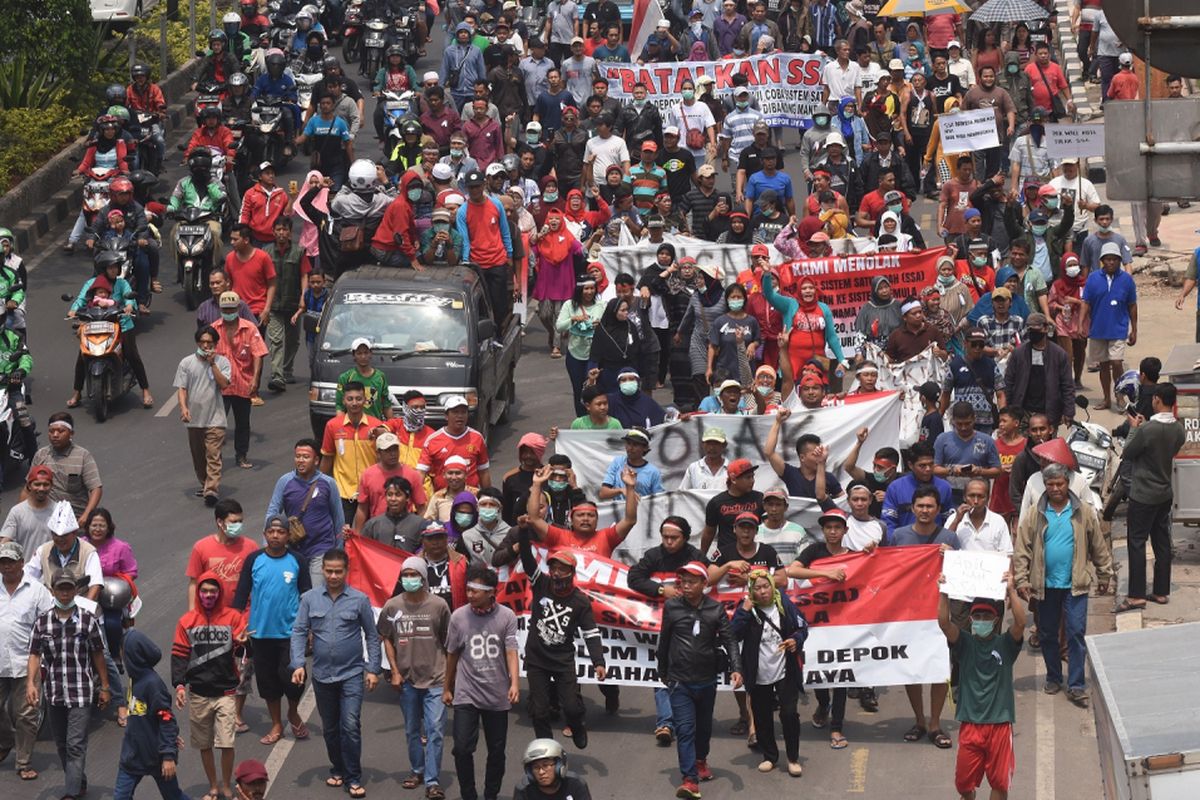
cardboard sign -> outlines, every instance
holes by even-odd
[[[978,597],[1000,600],[1006,596],[1006,585],[1002,577],[1009,568],[1010,559],[1006,554],[988,551],[976,551],[950,550],[944,554],[942,572],[945,580],[941,587],[941,591],[951,597],[973,599]]]
[[[990,107],[974,110],[939,115],[938,120],[943,151],[947,153],[955,153],[982,150],[997,147],[1000,143],[996,123],[995,111]]]
[[[1087,124],[1049,124],[1045,126],[1047,140],[1046,144],[1048,155],[1053,158],[1103,156],[1105,152],[1103,123],[1091,123]]]

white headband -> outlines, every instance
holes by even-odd
[[[48,428],[52,428],[58,426],[64,427],[73,432],[74,429],[72,424],[64,420],[57,420],[48,424]]]
[[[919,309],[922,307],[919,300],[913,299],[903,304],[901,308],[902,316],[913,310]]]
[[[495,591],[496,587],[491,586],[477,582],[472,581],[467,583],[467,587],[479,591]]]

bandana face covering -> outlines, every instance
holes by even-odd
[[[416,408],[405,405],[402,410],[403,423],[407,431],[414,432],[421,430],[425,426],[426,410],[423,408]]]

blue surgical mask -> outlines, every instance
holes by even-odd
[[[991,636],[994,630],[995,625],[993,621],[981,620],[971,620],[971,629],[972,635],[978,638],[987,638]]]
[[[1048,225],[1042,224],[1035,224],[1031,225],[1031,229],[1034,234],[1038,236],[1043,236],[1048,229]]]
[[[457,527],[462,528],[466,528],[472,526],[474,522],[474,514],[458,512],[454,514],[454,520]]]
[[[56,607],[61,610],[66,611],[74,608],[76,605],[74,598],[68,603],[63,603],[56,599],[54,601]]]
[[[558,192],[554,191],[549,191],[544,193],[543,194],[543,200],[548,203],[552,203],[557,201],[559,197]]]
[[[236,321],[239,317],[239,313],[236,311],[232,312],[221,312],[221,316],[224,321],[228,322],[232,322]]]
[[[536,144],[540,141],[541,135],[538,133],[534,132],[532,133],[526,133],[526,139],[527,143],[532,144]]]
[[[547,485],[552,492],[560,492],[566,490],[569,485],[567,481],[560,481],[550,480]]]
[[[401,584],[404,591],[410,593],[419,591],[423,588],[424,584],[423,580],[419,577],[401,577]]]
[[[227,522],[225,526],[225,532],[227,537],[236,537],[240,535],[243,529],[244,523],[239,521],[240,522]]]
[[[760,395],[764,396],[768,396],[774,391],[774,387],[770,386],[756,385],[755,389]]]
[[[412,188],[407,191],[407,196],[410,201],[417,201],[421,198],[423,191],[421,188]]]
[[[626,396],[632,396],[636,395],[639,389],[639,385],[638,381],[624,381],[619,383],[619,389],[621,393]]]
[[[970,260],[973,265],[977,266],[981,266],[986,265],[988,261],[988,257],[985,255],[983,256],[971,256]]]
[[[201,348],[197,348],[195,352],[197,357],[203,359],[207,358],[208,352]]]
[[[1111,230],[1111,225],[1098,225],[1097,228],[1098,232],[1108,234]]]
[[[740,299],[730,299],[728,303],[728,307],[730,311],[739,311],[743,308],[745,300]]]
[[[879,471],[873,471],[872,475],[874,479],[877,483],[884,483],[887,479],[887,473]]]
[[[888,210],[898,215],[902,214],[903,210],[902,204],[892,204],[887,206]]]
[[[478,512],[479,518],[481,522],[491,523],[496,521],[499,519],[500,509],[488,507],[480,507]]]
[[[738,109],[743,110],[747,109],[750,105],[749,101],[735,101],[735,104]]]
[[[451,148],[449,152],[452,158],[462,158],[465,152],[462,148]]]
[[[695,95],[694,90],[683,90],[681,93],[682,97],[685,101],[689,101],[694,99]]]
[[[1044,202],[1047,208],[1053,210],[1059,208],[1059,199],[1055,197],[1047,197]]]
[[[957,277],[953,275],[939,275],[937,281],[939,285],[950,287],[957,281]]]

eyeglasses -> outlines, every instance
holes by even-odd
[[[985,346],[985,342],[973,341],[968,343],[968,346],[972,348],[982,348]]]

